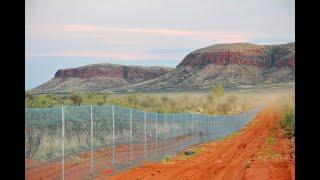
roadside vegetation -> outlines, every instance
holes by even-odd
[[[286,132],[286,136],[289,138],[294,138],[295,136],[295,108],[293,104],[290,104],[284,108],[284,116],[280,123],[280,125]]]
[[[281,108],[282,118],[280,122],[280,126],[285,132],[286,137],[294,140],[295,134],[295,98],[294,94],[287,94],[283,96],[282,97],[278,103]]]
[[[222,84],[211,88],[206,92],[189,92],[167,93],[149,93],[117,94],[77,93],[71,93],[68,95],[57,95],[53,94],[37,95],[26,94],[25,99],[25,106],[28,108],[46,108],[64,105],[72,105],[76,106],[83,105],[97,105],[101,106],[106,105],[115,105],[154,112],[164,112],[168,113],[179,112],[190,112],[215,115],[220,114],[236,114],[247,110],[254,105],[260,97],[256,93],[252,92],[246,93],[225,91],[225,90]]]

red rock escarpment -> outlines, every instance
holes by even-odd
[[[248,44],[240,44],[233,44],[229,45],[223,44],[223,48],[221,48],[221,45],[216,45],[197,50],[188,54],[178,66],[179,67],[187,66],[194,67],[198,65],[216,64],[217,65],[230,65],[234,64],[239,65],[249,65],[256,66],[260,68],[268,68],[272,67],[283,68],[285,67],[294,68],[295,64],[294,47],[294,43],[292,43],[281,45],[274,45],[268,46]]]
[[[68,78],[70,77],[87,78],[99,76],[112,77],[123,78],[129,81],[133,81],[137,79],[142,79],[146,80],[154,78],[162,75],[168,72],[170,70],[166,68],[158,68],[154,67],[146,68],[137,67],[119,66],[86,66],[87,67],[78,68],[66,69],[58,70],[55,75],[55,78]]]

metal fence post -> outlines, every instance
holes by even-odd
[[[144,141],[145,139],[144,153],[145,161],[147,158],[147,150],[146,147],[147,149],[147,145],[146,142],[147,144],[146,130],[147,126],[146,128],[146,112],[144,112]]]
[[[185,125],[186,123],[187,135],[187,143],[189,146],[190,141],[189,143],[189,125],[187,120],[189,119],[185,118],[185,123],[186,121]]]
[[[156,158],[158,155],[158,148],[157,150],[158,146],[158,140],[157,139],[158,139],[157,135],[158,137],[158,127],[157,118],[157,114],[156,112]]]
[[[212,135],[211,139],[214,139],[214,124],[213,120],[214,122],[214,117],[211,117],[211,135]]]
[[[176,141],[175,132],[175,125],[176,127],[175,120],[175,114],[173,114],[173,136],[174,144],[173,142],[174,148],[174,155],[176,151],[175,148]]]
[[[133,131],[132,126],[133,125],[132,118],[132,109],[130,109],[130,157],[131,155],[130,159],[131,161],[130,160],[131,164],[132,167],[132,160],[133,162],[132,158],[133,160],[132,155],[132,144],[133,136],[132,137],[133,133],[132,129]]]
[[[65,162],[64,164],[64,162],[65,158],[64,160],[65,150],[65,146],[64,148],[65,140],[65,124],[64,109],[62,105],[62,119],[61,117],[62,121],[62,180],[64,180]]]
[[[91,175],[93,175],[93,107],[91,104],[90,108],[91,106],[91,114],[90,119],[91,117],[90,121],[91,129]]]
[[[191,124],[192,131],[191,129],[192,133],[192,144],[196,144],[194,142],[194,125],[193,118],[193,114],[191,114],[191,120],[192,126]]]
[[[211,116],[209,117],[210,123],[210,133],[211,137],[210,135],[211,139],[210,140],[214,139],[213,138],[213,117]]]
[[[183,149],[182,148],[183,142],[183,138],[182,140],[183,136],[183,128],[182,124],[183,126],[182,122],[182,118],[181,114],[179,115],[180,119],[180,131],[179,136],[180,134],[180,140],[179,145],[180,149],[179,150]]]
[[[115,164],[115,128],[114,113],[114,105],[112,105],[112,123],[113,131],[112,129],[113,134],[112,138],[113,136],[113,153],[112,164],[114,168]]]
[[[200,142],[199,141],[199,119],[197,115],[196,117],[196,143]]]
[[[165,131],[166,145],[166,156],[167,154],[167,133],[168,135],[167,128],[166,115],[165,113],[164,116],[165,127]]]

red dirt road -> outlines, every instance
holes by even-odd
[[[295,179],[295,159],[290,155],[293,149],[293,144],[291,140],[284,137],[284,132],[280,129],[278,121],[281,119],[278,107],[271,103],[268,107],[261,111],[257,116],[247,127],[237,134],[216,142],[211,142],[206,144],[200,145],[204,150],[193,157],[188,158],[183,155],[179,155],[168,162],[164,162],[152,164],[148,164],[123,172],[107,179],[127,180],[134,179],[159,179],[163,180],[168,179],[227,179],[237,179],[253,180],[257,179],[261,180],[268,179],[280,180],[291,179]]]

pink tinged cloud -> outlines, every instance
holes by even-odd
[[[138,45],[155,45],[158,43],[162,45],[161,41],[155,42],[150,42],[150,37],[154,38],[157,37],[163,39],[164,36],[171,39],[169,44],[174,43],[175,38],[182,38],[186,40],[189,39],[195,38],[202,42],[208,42],[208,46],[215,43],[226,43],[245,42],[252,38],[252,36],[250,33],[217,31],[201,30],[172,29],[156,28],[129,28],[109,27],[93,25],[79,24],[71,24],[67,25],[61,24],[37,24],[39,25],[26,26],[26,34],[27,38],[41,38],[39,37],[48,38],[61,38],[65,39],[70,37],[77,38],[96,38],[101,39],[107,43],[111,43],[115,45],[134,45],[135,43]]]
[[[32,38],[36,37],[59,38],[65,39],[69,37],[86,38],[94,38],[98,37],[104,41],[116,45],[129,45],[133,47],[138,46],[142,46],[142,49],[147,49],[151,46],[163,47],[164,46],[174,48],[172,49],[185,47],[189,44],[187,47],[189,48],[194,46],[194,37],[199,45],[195,46],[195,49],[200,48],[204,45],[211,45],[215,43],[224,43],[245,42],[251,38],[249,34],[230,32],[209,31],[203,30],[168,29],[154,28],[128,28],[110,27],[91,25],[73,25],[50,24],[46,25],[41,25],[30,27],[26,27],[27,37]],[[143,51],[133,50],[129,48],[122,51],[107,50],[109,51],[91,51],[86,50],[82,51],[65,51],[42,53],[28,52],[26,56],[31,56],[74,57],[97,57],[124,60],[180,60],[187,54],[148,54]],[[168,38],[161,37],[166,35]],[[158,37],[155,39],[152,37]]]
[[[195,36],[205,38],[215,39],[215,42],[219,43],[240,42],[247,41],[250,37],[250,35],[246,33],[225,32],[217,31],[190,30],[176,29],[163,29],[157,28],[159,29],[143,28],[126,28],[108,27],[92,25],[64,25],[63,30],[67,32],[73,32],[96,33],[108,33],[108,32],[128,34],[151,35],[155,35],[178,36]]]
[[[133,52],[116,52],[96,51],[66,51],[64,52],[59,52],[39,53],[31,53],[27,55],[30,57],[84,57],[103,58],[112,59],[123,60],[127,61],[128,60],[132,60],[137,61],[142,60],[140,61],[151,60],[176,60],[177,58],[177,54],[167,54],[163,55],[155,54],[149,54],[142,52],[137,51]],[[184,55],[179,55],[182,56]]]

